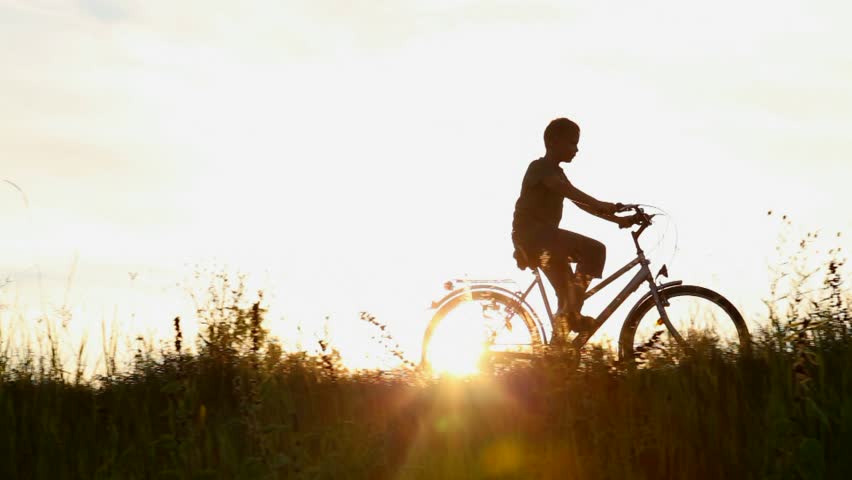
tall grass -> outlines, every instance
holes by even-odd
[[[825,268],[820,288],[805,290],[814,273],[801,272],[784,299],[772,298],[765,328],[756,332],[753,356],[737,358],[710,344],[699,355],[675,358],[649,343],[637,364],[617,362],[612,352],[598,346],[586,352],[580,370],[572,373],[556,358],[464,379],[422,377],[406,363],[396,372],[348,372],[328,340],[319,340],[319,355],[284,351],[263,326],[266,311],[262,295],[249,301],[241,282],[222,277],[197,304],[202,325],[193,354],[186,346],[180,318],[173,318],[174,342],[157,352],[141,339],[130,369],[120,371],[108,358],[106,374],[90,380],[66,371],[55,354],[44,360],[0,350],[0,478],[42,479],[71,478],[294,478],[429,478],[737,478],[847,478],[852,465],[852,314],[841,273],[842,261],[835,255]],[[375,326],[385,347],[401,355],[384,325],[366,313],[361,318]]]

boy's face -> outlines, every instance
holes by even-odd
[[[552,152],[556,157],[560,163],[566,162],[570,163],[576,155],[578,151],[578,144],[579,138],[569,137],[561,137],[563,138],[558,138],[550,148]]]

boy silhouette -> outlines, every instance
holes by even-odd
[[[600,201],[576,188],[568,179],[560,166],[561,163],[571,163],[577,153],[580,134],[579,125],[566,118],[556,118],[544,130],[545,155],[529,164],[523,179],[520,195],[515,205],[512,228],[512,239],[519,268],[540,266],[557,293],[558,307],[554,317],[552,344],[564,343],[568,333],[565,328],[578,332],[590,329],[595,319],[581,314],[586,292],[592,278],[601,278],[606,256],[606,247],[600,242],[577,233],[558,228],[562,217],[563,199],[569,198],[582,210],[615,223],[625,229],[636,223],[634,216],[622,217],[615,216],[622,205]],[[572,272],[571,262],[577,263],[576,273]]]

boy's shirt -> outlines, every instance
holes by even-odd
[[[564,197],[546,186],[542,180],[555,174],[568,181],[563,171],[558,165],[546,160],[542,157],[530,163],[523,179],[520,195],[515,205],[513,224],[513,231],[520,232],[525,232],[547,228],[557,229],[561,220]]]

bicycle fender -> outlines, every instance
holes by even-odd
[[[547,341],[543,323],[533,308],[515,292],[505,288],[494,285],[479,284],[477,285],[467,285],[453,290],[437,301],[433,301],[431,305],[431,309],[436,310],[440,309],[444,304],[460,296],[468,294],[472,291],[479,290],[491,291],[503,294],[511,298],[516,301],[526,309],[531,315],[538,327],[543,340]]]
[[[438,300],[431,302],[431,309],[438,309],[445,303],[461,295],[463,295],[470,291],[477,290],[486,290],[497,291],[510,296],[521,303],[526,304],[526,301],[520,302],[520,298],[516,292],[495,285],[479,284],[477,285],[466,285],[455,289],[451,291]]]

